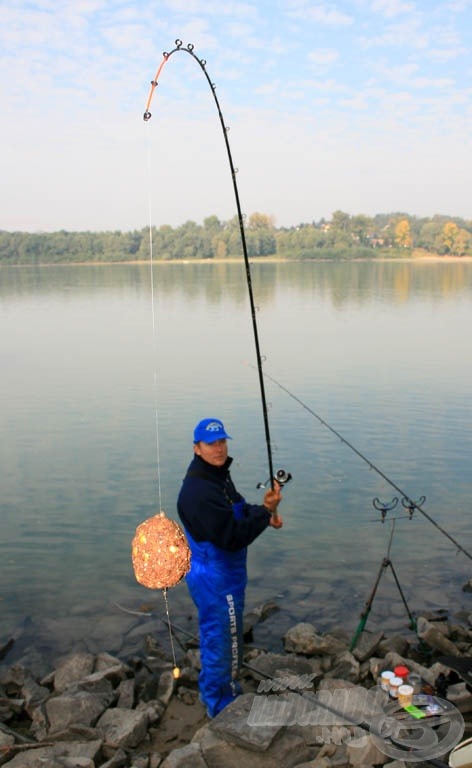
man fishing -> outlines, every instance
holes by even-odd
[[[191,568],[186,577],[191,596],[198,610],[200,642],[201,668],[199,679],[200,699],[206,705],[208,717],[213,717],[242,692],[237,677],[242,660],[244,595],[247,581],[247,547],[268,527],[282,528],[282,519],[276,514],[281,497],[279,484],[274,480],[274,487],[266,491],[262,505],[248,504],[235,488],[229,470],[232,460],[228,455],[227,439],[231,439],[221,421],[215,418],[205,418],[193,429],[194,457],[188,468],[177,502],[178,514],[184,526],[191,552]]]

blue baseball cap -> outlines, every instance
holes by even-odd
[[[207,418],[200,421],[196,426],[194,430],[194,443],[197,443],[201,441],[210,444],[221,439],[233,439],[226,432],[223,424],[219,419],[213,418]]]

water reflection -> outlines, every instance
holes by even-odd
[[[137,523],[157,510],[157,474],[161,479],[163,509],[174,516],[177,492],[191,453],[191,427],[203,415],[219,415],[232,426],[235,481],[251,500],[257,501],[256,485],[268,475],[244,269],[241,263],[154,265],[157,340],[152,333],[149,265],[1,268],[0,273],[0,356],[3,408],[1,417],[2,517],[0,596],[5,627],[32,616],[103,612],[113,599],[128,604],[150,598],[134,581],[128,548]],[[350,263],[255,263],[251,271],[266,369],[322,416],[413,497],[427,496],[426,510],[468,548],[472,447],[470,385],[472,362],[463,337],[472,320],[472,264]],[[296,616],[323,626],[341,620],[354,625],[386,549],[389,527],[373,520],[372,498],[391,499],[392,488],[277,387],[267,382],[275,465],[286,467],[295,477],[285,493],[283,536],[263,536],[251,549],[249,602],[280,596],[287,610],[277,627]],[[459,605],[469,597],[460,589],[469,577],[469,562],[425,520],[414,514],[413,520],[399,522],[392,555],[408,599],[414,606]],[[385,579],[371,622],[398,626],[404,619],[394,584]],[[184,586],[172,598],[183,612],[188,605]],[[156,457],[156,374],[161,458]]]
[[[342,305],[347,302],[364,302],[381,295],[388,301],[404,301],[416,295],[445,296],[470,292],[472,285],[472,266],[470,262],[391,261],[341,262],[337,263],[309,262],[266,262],[254,260],[250,266],[255,296],[260,300],[269,300],[280,285],[316,295],[329,296],[335,305]],[[32,289],[37,294],[87,290],[112,290],[121,289],[125,292],[148,290],[150,286],[150,264],[116,265],[29,267],[0,267],[0,297],[5,298],[29,294]],[[155,287],[166,293],[184,293],[186,297],[203,296],[212,303],[226,300],[229,293],[236,304],[245,301],[247,292],[243,263],[227,262],[207,263],[153,263]]]

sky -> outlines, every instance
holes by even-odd
[[[190,220],[200,224],[211,214],[226,222],[237,214],[236,196],[223,132],[207,73],[218,99],[236,174],[236,189],[243,214],[258,212],[272,216],[277,228],[328,219],[339,209],[351,215],[402,212],[421,217],[441,214],[472,219],[472,0],[335,0],[331,3],[302,0],[70,0],[2,0],[0,7],[0,169],[1,187],[0,230],[33,232],[68,231],[126,231],[164,225],[176,227]],[[151,120],[142,120],[152,83],[165,52],[169,53],[150,103]]]

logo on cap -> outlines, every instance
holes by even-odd
[[[205,431],[217,432],[222,431],[223,431],[223,426],[221,423],[217,422],[211,422],[205,427]]]

